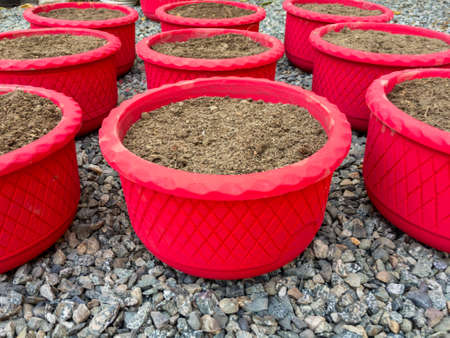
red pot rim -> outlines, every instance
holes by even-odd
[[[136,49],[138,56],[146,62],[160,66],[188,70],[223,71],[251,68],[257,67],[275,62],[282,57],[284,51],[284,47],[282,42],[276,38],[262,33],[235,29],[189,28],[164,32],[153,35],[142,40],[136,45]],[[259,54],[255,55],[226,59],[201,59],[177,57],[160,53],[149,47],[155,44],[161,42],[185,41],[192,38],[207,37],[230,33],[244,35],[269,48],[269,50]]]
[[[355,22],[388,22],[395,16],[392,10],[384,6],[366,1],[354,0],[285,0],[283,3],[283,8],[290,14],[297,17],[308,20],[326,23]],[[369,10],[380,10],[382,14],[374,16],[362,17],[325,14],[303,9],[294,5],[300,3],[333,3],[356,7]]]
[[[443,77],[450,78],[450,69],[413,69],[394,72],[381,77],[373,82],[369,87],[366,94],[366,101],[370,110],[381,122],[394,131],[418,143],[423,144],[437,151],[450,155],[450,132],[445,131],[414,118],[402,110],[398,108],[387,98],[387,94],[398,84],[405,81],[422,78],[435,77]]]
[[[214,0],[198,0],[196,1],[183,1],[166,4],[157,8],[155,12],[156,17],[161,21],[176,25],[184,26],[207,27],[222,27],[244,25],[262,21],[266,17],[266,12],[262,7],[251,4],[232,1]],[[254,11],[256,12],[246,16],[223,19],[212,19],[190,18],[172,15],[167,12],[176,7],[184,5],[200,3],[205,3],[203,2],[220,3]]]
[[[119,107],[115,108],[104,121],[99,133],[99,143],[104,157],[113,168],[126,178],[144,187],[165,193],[187,198],[217,200],[232,200],[255,199],[276,196],[301,189],[328,177],[340,164],[347,154],[351,143],[351,132],[349,124],[337,107],[322,97],[296,86],[263,79],[235,77],[213,77],[180,82],[166,85],[148,91],[122,103]],[[240,175],[214,175],[193,173],[165,167],[142,159],[125,148],[121,141],[128,129],[151,104],[153,109],[169,103],[204,95],[220,95],[226,89],[229,97],[247,98],[253,96],[241,93],[243,86],[256,93],[270,96],[269,102],[279,102],[297,104],[303,106],[322,119],[322,124],[328,136],[328,141],[320,150],[302,161],[280,168],[263,172]],[[230,88],[240,91],[229,92]]]
[[[41,26],[56,27],[81,28],[95,29],[122,26],[131,24],[138,20],[139,16],[137,11],[130,7],[105,3],[83,2],[70,2],[68,3],[59,3],[42,5],[30,8],[24,11],[23,16],[30,23]],[[120,11],[126,15],[122,17],[103,20],[86,21],[76,20],[67,20],[43,17],[37,13],[46,12],[61,8],[77,8],[81,9],[92,8],[103,8]]]
[[[45,28],[43,29],[19,30],[0,33],[0,39],[7,38],[15,38],[23,36],[39,35],[44,34],[65,34],[86,35],[93,36],[107,40],[107,44],[99,48],[78,54],[71,55],[37,59],[16,60],[12,59],[0,59],[0,71],[30,71],[64,67],[88,63],[102,59],[118,52],[121,46],[120,40],[113,35],[102,31],[86,29],[64,28]]]
[[[339,31],[345,27],[352,29],[375,30],[400,34],[405,34],[416,35],[439,39],[450,45],[450,35],[443,33],[423,28],[404,25],[384,23],[356,22],[341,23],[320,27],[312,31],[309,39],[313,47],[323,53],[354,62],[388,66],[401,67],[406,67],[410,68],[438,66],[450,63],[450,49],[436,53],[408,55],[396,54],[388,54],[367,52],[339,46],[326,41],[321,37],[329,32],[334,31]]]
[[[0,177],[33,164],[61,149],[72,140],[73,140],[81,127],[82,115],[82,111],[78,104],[71,98],[61,93],[52,90],[30,86],[18,85],[10,85],[0,84],[0,93],[3,94],[17,89],[49,99],[61,109],[63,115],[61,120],[51,131],[40,138],[20,148],[7,153],[0,156]]]

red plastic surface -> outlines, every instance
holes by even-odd
[[[284,50],[282,42],[271,36],[256,32],[227,29],[204,29],[196,28],[171,31],[157,34],[141,40],[137,45],[137,55],[144,60],[146,72],[148,88],[154,88],[165,84],[204,77],[223,76],[237,76],[263,78],[274,80],[275,76],[277,61],[282,57]],[[166,42],[185,41],[191,38],[208,37],[228,33],[233,33],[247,36],[270,49],[260,54],[250,56],[227,59],[200,59],[186,58],[171,56],[160,53],[148,47],[160,42]]]
[[[67,28],[50,28],[48,29],[25,30],[0,33],[0,39],[41,34],[66,34],[91,35],[108,40],[107,44],[103,47],[80,54],[32,60],[0,60],[0,83],[9,83],[48,88],[65,94],[73,98],[81,107],[83,111],[83,122],[79,134],[84,134],[99,127],[103,119],[117,103],[116,61],[115,56],[120,47],[120,40],[111,34],[95,30]]]
[[[251,4],[235,2],[236,1],[210,0],[198,0],[194,1],[185,1],[167,4],[158,8],[156,11],[156,15],[161,24],[161,32],[179,29],[192,28],[223,28],[247,30],[258,32],[259,28],[259,24],[266,16],[265,10],[261,7]],[[240,17],[225,19],[203,19],[183,17],[169,14],[168,11],[176,7],[189,4],[203,3],[205,2],[220,3],[230,5],[241,8],[255,11],[255,13]]]
[[[322,96],[326,97],[333,103],[337,105],[346,116],[354,129],[367,131],[369,116],[369,110],[365,101],[366,90],[371,83],[380,76],[396,71],[409,68],[426,67],[450,67],[450,49],[437,53],[417,55],[408,55],[373,53],[346,48],[329,43],[321,38],[325,34],[331,31],[339,31],[346,26],[352,29],[361,29],[366,30],[371,29],[400,34],[408,34],[417,35],[440,39],[450,44],[450,35],[422,28],[403,25],[376,23],[340,23],[319,28],[313,31],[310,36],[310,40],[316,52],[313,75],[313,91]]]
[[[102,3],[84,2],[72,3],[60,3],[43,5],[27,9],[23,14],[24,18],[29,22],[31,28],[63,27],[66,28],[83,28],[100,30],[111,34],[120,39],[122,45],[117,55],[117,73],[119,76],[128,72],[133,65],[135,57],[135,23],[138,18],[138,12],[131,7]],[[39,13],[51,11],[60,8],[105,8],[113,10],[117,10],[123,12],[126,16],[118,18],[105,20],[91,21],[64,20],[44,17],[39,15]]]
[[[438,69],[415,69],[392,73],[382,77],[374,82],[367,91],[366,99],[371,112],[363,170],[364,178],[369,197],[378,210],[393,224],[418,240],[443,251],[450,252],[450,133],[431,126],[412,117],[395,106],[385,96],[399,83],[417,78],[438,77],[450,78],[450,70]]]
[[[100,147],[108,163],[119,172],[131,222],[138,236],[152,253],[160,259],[175,268],[190,274],[208,278],[235,279],[255,276],[278,268],[295,258],[307,247],[322,223],[332,174],[347,154],[351,140],[349,124],[337,108],[326,100],[298,87],[262,79],[226,77],[180,82],[150,90],[123,103],[108,116],[99,132]],[[204,95],[260,99],[267,102],[296,104],[305,107],[323,126],[328,136],[328,141],[323,148],[308,158],[285,167],[260,173],[241,175],[216,175],[196,174],[164,167],[144,160],[127,150],[121,142],[130,126],[140,118],[142,112],[150,111],[173,102]]]
[[[156,16],[155,12],[158,7],[169,3],[179,2],[181,0],[141,0],[140,2],[142,10],[145,16],[150,19],[158,22],[158,18]]]
[[[76,212],[80,194],[80,188],[76,158],[74,138],[81,126],[82,112],[79,106],[69,97],[47,89],[24,86],[8,85],[0,85],[0,94],[4,94],[13,90],[18,89],[50,99],[61,108],[63,115],[62,119],[54,129],[41,138],[21,148],[0,156],[0,274],[24,263],[38,255],[54,243],[65,231],[70,224]]]
[[[309,41],[309,35],[315,29],[323,26],[329,24],[345,22],[388,22],[393,18],[394,14],[390,9],[380,5],[369,2],[356,0],[284,0],[283,7],[286,11],[285,43],[286,55],[291,62],[298,67],[306,71],[311,72],[313,68],[314,50]],[[324,14],[303,9],[295,6],[295,4],[303,4],[306,3],[335,3],[370,10],[379,10],[383,13],[375,16],[359,17],[345,16]]]

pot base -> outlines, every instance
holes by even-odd
[[[372,203],[376,208],[387,220],[410,236],[419,241],[437,249],[443,251],[450,253],[450,238],[447,238],[428,231],[420,226],[417,225],[406,220],[380,201],[371,191],[366,184],[366,189],[369,197]]]
[[[4,258],[0,258],[0,274],[15,268],[29,261],[34,258],[53,245],[66,231],[71,224],[77,212],[78,203],[77,201],[77,206],[74,210],[72,214],[65,223],[57,227],[54,232],[51,233],[46,237],[42,239],[30,246],[10,256]]]
[[[312,73],[313,71],[313,62],[293,55],[294,54],[291,54],[286,51],[285,54],[289,61],[295,66],[299,68],[303,71],[305,72]]]

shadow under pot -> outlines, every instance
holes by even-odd
[[[314,50],[309,40],[310,33],[315,29],[325,25],[346,22],[388,22],[393,18],[394,14],[389,8],[371,2],[355,0],[285,0],[282,5],[286,12],[285,35],[285,46],[287,58],[296,66],[307,72],[312,72],[313,68],[314,54]]]
[[[266,14],[264,8],[251,4],[220,0],[208,1],[199,0],[195,1],[185,1],[167,4],[158,8],[155,13],[161,24],[161,32],[177,29],[194,28],[222,28],[246,30],[258,32],[260,22],[265,18]]]
[[[45,89],[27,86],[7,85],[0,85],[0,115],[2,119],[0,138],[0,274],[10,270],[32,259],[48,248],[62,236],[74,218],[80,196],[80,185],[74,139],[81,126],[82,112],[79,106],[70,98],[60,93]],[[35,106],[41,107],[36,112]]]
[[[445,68],[450,66],[450,35],[423,28],[393,24],[371,23],[341,23],[316,29],[311,33],[310,40],[316,52],[316,57],[314,65],[312,90],[316,93],[327,98],[338,107],[347,117],[353,129],[367,131],[370,112],[365,101],[366,90],[373,81],[383,75],[396,71],[410,68],[427,67],[441,67]]]
[[[69,3],[60,3],[43,5],[31,8],[24,11],[23,16],[30,24],[30,28],[44,28],[53,27],[76,28],[96,29],[113,35],[120,39],[121,47],[116,56],[117,60],[117,75],[120,76],[128,72],[134,64],[135,54],[135,23],[138,19],[138,15],[137,11],[129,7],[104,3],[82,2],[71,2]]]
[[[154,88],[169,83],[173,83],[178,81],[217,76],[236,76],[275,79],[276,63],[282,57],[284,50],[282,42],[271,36],[256,32],[231,29],[184,29],[160,33],[141,40],[137,45],[137,55],[144,60],[148,88]]]
[[[365,154],[363,171],[364,179],[369,198],[376,207],[389,221],[412,237],[439,250],[450,252],[450,125],[449,121],[450,101],[448,94],[450,86],[450,69],[413,69],[388,74],[376,80],[367,91],[366,99],[371,112]]]
[[[42,87],[60,92],[74,99],[81,106],[83,113],[83,120],[79,135],[87,133],[98,128],[104,118],[117,103],[116,61],[115,57],[120,48],[120,40],[111,34],[95,30],[67,28],[49,28],[6,32],[0,34],[0,83],[9,83]]]
[[[171,266],[186,273],[207,278],[234,279],[251,277],[277,269],[297,257],[309,244],[322,224],[332,175],[348,152],[351,140],[351,131],[344,115],[325,99],[298,87],[263,79],[228,77],[216,77],[175,83],[151,90],[122,103],[104,122],[99,134],[100,147],[105,159],[120,175],[131,223],[137,235],[154,255]],[[215,104],[203,106],[201,114],[184,100],[201,99],[236,99],[242,105],[259,104],[258,113],[265,112],[269,115],[272,109],[263,106],[267,104],[279,104],[304,113],[306,118],[281,121],[276,115],[278,123],[294,128],[291,122],[298,124],[308,119],[316,123],[323,138],[324,145],[307,157],[297,159],[281,167],[260,168],[255,172],[241,171],[251,160],[240,161],[228,146],[228,153],[219,151],[212,157],[204,157],[215,167],[219,161],[225,166],[230,165],[225,159],[230,155],[243,174],[229,173],[228,169],[212,170],[207,165],[189,172],[183,169],[191,165],[197,165],[203,161],[185,159],[190,151],[198,152],[176,141],[169,145],[171,160],[163,166],[168,161],[152,156],[160,151],[168,137],[163,137],[161,145],[143,149],[147,151],[146,159],[130,151],[129,142],[145,140],[136,136],[134,129],[141,123],[165,122],[163,110],[186,121],[188,112],[194,119],[211,118],[211,126],[216,126],[218,121],[229,126],[216,135],[215,141],[225,137],[231,145],[246,136],[252,143],[259,140],[258,136],[252,138],[251,133],[236,134],[233,124],[238,118],[245,119],[245,109],[223,110]],[[197,133],[206,122],[194,123],[179,130],[181,139],[196,137],[203,138],[203,142],[194,142],[196,149],[208,147],[214,151],[220,147],[209,134]],[[245,153],[242,158],[255,159],[279,145],[276,137],[271,137],[272,145],[251,148],[235,146]],[[257,119],[253,118],[245,122],[245,129]],[[169,130],[171,139],[179,134],[175,130]],[[225,116],[216,120],[216,111]],[[148,127],[143,129],[148,131],[161,129]],[[297,134],[293,147],[300,142]],[[254,126],[254,132],[265,128]],[[236,135],[229,138],[228,132]],[[296,151],[297,157],[303,151]]]

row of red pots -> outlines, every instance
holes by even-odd
[[[255,275],[275,269],[299,254],[312,239],[322,221],[331,176],[333,171],[346,155],[350,141],[350,133],[343,117],[326,101],[299,89],[277,83],[249,79],[224,78],[218,79],[193,81],[155,89],[124,104],[112,112],[100,133],[102,149],[107,160],[120,173],[132,223],[139,236],[151,251],[163,260],[184,271],[202,276],[218,278],[239,278]],[[251,97],[272,102],[294,103],[306,107],[322,123],[329,137],[329,141],[323,149],[309,158],[291,166],[265,173],[240,176],[200,175],[181,172],[151,164],[129,153],[120,142],[131,124],[139,118],[141,113],[176,100],[203,95],[226,95],[238,97]],[[72,76],[81,70],[91,72],[94,67],[88,63],[94,55],[84,53],[61,60],[40,60],[28,65],[23,74],[34,75],[35,67],[45,67],[40,69],[45,76],[36,80],[38,85],[63,83],[59,88],[85,90],[79,85],[87,82],[85,77],[77,82],[61,81],[61,74],[56,75],[58,66],[76,69]],[[436,205],[434,212],[441,242],[440,249],[449,251],[448,227],[440,228],[449,218],[442,206]],[[112,38],[107,45],[93,52],[97,57],[92,64],[97,66],[103,61],[99,55],[104,55],[109,62],[110,72],[115,74],[112,49],[118,50],[118,39]],[[267,55],[257,58],[243,68],[267,68],[263,76],[273,79],[276,59],[270,63]],[[26,77],[15,77],[14,62],[7,62],[10,71],[0,72],[0,82],[2,74],[19,83],[25,83]],[[16,207],[3,210],[5,219],[14,220],[22,214]],[[282,46],[272,38],[271,58],[282,55]],[[162,33],[166,38],[180,36],[186,39],[192,36],[192,31],[179,31],[175,33]],[[211,70],[214,64],[209,64],[196,76],[213,76]],[[175,78],[169,77],[169,81],[196,77],[189,71]],[[417,208],[425,221],[430,204],[427,199],[427,206]],[[434,203],[441,203],[449,200],[447,188]],[[376,188],[370,188],[367,182],[370,197],[383,199],[384,195],[378,196]],[[449,178],[439,173],[439,183],[449,187]],[[293,243],[285,243],[286,250],[273,244],[288,238]],[[39,239],[35,247],[28,243],[28,247],[41,250],[45,241]],[[33,196],[41,196],[32,183],[29,193]],[[4,266],[18,261],[18,255],[7,259]],[[299,225],[296,231],[285,227],[286,222]],[[416,225],[415,219],[404,223],[422,229],[424,224]],[[248,231],[257,228],[261,236],[252,237]],[[171,62],[177,66],[178,60],[170,60],[169,64],[160,63],[160,68],[167,68]],[[171,249],[175,247],[186,255],[175,255]],[[376,183],[379,167],[375,165],[373,177]],[[312,158],[320,159],[326,153],[326,163],[317,162]],[[8,230],[6,236],[19,238],[15,232]],[[380,210],[391,205],[380,200]],[[192,257],[194,248],[196,256],[190,263],[183,257]],[[165,214],[179,218],[179,223],[167,218]],[[148,41],[142,43],[142,50],[149,50]],[[253,32],[240,32],[248,36],[261,36]],[[274,228],[272,232],[263,231],[268,224]],[[203,34],[215,34],[219,31],[200,31]],[[237,240],[231,249],[228,239]],[[336,124],[341,132],[332,133]],[[310,205],[310,200],[318,200],[317,205]],[[80,30],[75,32],[82,34],[93,31]],[[434,192],[429,188],[423,188],[427,194]],[[21,249],[16,241],[12,249]],[[193,231],[188,233],[182,231],[185,227]],[[378,152],[387,150],[373,146]],[[270,41],[261,38],[260,42],[264,44]],[[20,202],[30,198],[22,195]],[[294,174],[305,171],[299,178]],[[135,163],[132,171],[128,163]],[[9,215],[9,210],[15,210],[13,216]],[[312,180],[307,173],[316,175]],[[419,200],[415,196],[411,205]],[[72,58],[78,58],[79,66]],[[158,70],[152,69],[152,73],[158,74]],[[21,204],[14,200],[11,205]],[[180,68],[190,66],[182,63]],[[34,210],[43,210],[40,205]],[[334,160],[330,168],[330,157]],[[366,158],[371,158],[370,154],[366,153]],[[444,164],[448,154],[444,154]],[[238,259],[244,255],[246,260]],[[414,142],[420,144],[420,138]],[[378,157],[376,163],[382,163]],[[205,237],[205,231],[211,235]],[[236,255],[229,254],[236,251]]]
[[[261,79],[226,77],[180,82],[150,90],[127,101],[113,111],[104,122],[99,135],[102,152],[111,166],[119,172],[131,222],[137,234],[150,251],[166,263],[187,273],[210,278],[233,279],[253,276],[276,269],[294,258],[307,247],[322,223],[332,174],[347,154],[351,138],[350,128],[341,112],[325,99],[297,87]],[[228,176],[195,174],[163,167],[143,160],[126,149],[121,142],[130,126],[140,118],[141,114],[172,102],[205,95],[260,99],[265,101],[295,104],[307,108],[327,132],[329,142],[318,152],[304,160],[286,167],[257,174]],[[386,218],[412,236],[443,251],[450,251],[449,217],[447,205],[450,198],[448,169],[450,153],[449,135],[412,118],[388,102],[386,95],[396,84],[407,80],[434,76],[450,77],[450,70],[424,69],[392,73],[375,81],[367,93],[367,101],[372,111],[363,171],[369,197]],[[43,89],[19,86],[23,90],[49,98],[62,109],[64,118],[54,130],[39,140],[0,157],[0,214],[3,220],[0,242],[0,272],[6,271],[29,260],[50,246],[65,230],[73,218],[79,196],[79,187],[73,139],[81,123],[81,111],[75,102],[59,93]],[[0,85],[0,93],[8,92],[18,86]]]
[[[43,5],[31,8],[25,11],[23,15],[26,20],[30,23],[30,28],[83,28],[100,30],[111,34],[120,39],[122,45],[117,55],[117,72],[118,76],[123,75],[129,71],[133,65],[135,57],[135,23],[138,19],[138,15],[137,11],[126,6],[115,5],[104,3],[81,2],[77,3],[59,3]],[[255,5],[221,0],[199,0],[195,1],[172,1],[168,4],[157,9],[160,17],[161,15],[161,29],[163,32],[176,29],[193,28],[222,28],[258,31],[260,21],[264,19],[266,14],[263,8]],[[176,6],[202,2],[213,2],[220,3],[254,11],[254,14],[228,19],[205,19],[185,18],[169,14],[168,11]],[[93,8],[103,8],[120,11],[125,15],[122,17],[104,20],[94,21],[67,20],[41,16],[41,13],[63,8],[76,8],[80,9]],[[156,1],[147,2],[153,6],[160,6],[161,4]],[[142,7],[145,13],[147,4],[143,2]]]

